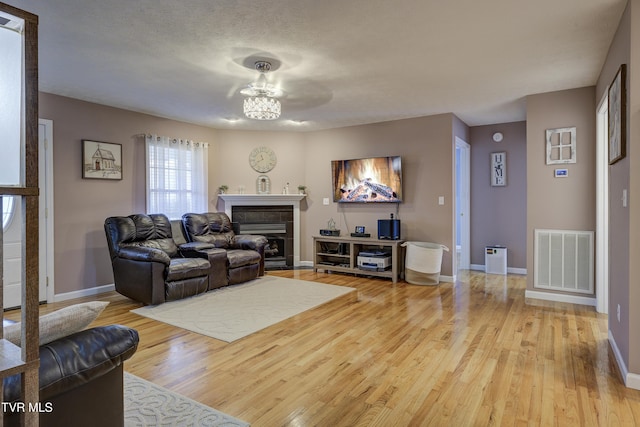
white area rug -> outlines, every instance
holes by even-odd
[[[134,313],[205,335],[228,342],[232,342],[293,316],[341,296],[355,291],[355,288],[331,285],[267,275],[246,283],[220,288],[201,295],[182,300],[164,303],[156,306],[146,306],[131,311]]]
[[[245,427],[249,424],[181,395],[125,372],[124,377],[124,397],[125,427],[170,426],[174,427],[191,426],[212,426],[221,427],[240,426]]]

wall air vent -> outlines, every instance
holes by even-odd
[[[594,263],[593,259],[594,249],[593,243],[594,233],[590,231],[553,230],[547,230],[535,229],[534,266],[534,288],[592,294],[594,290],[594,281],[593,276]]]

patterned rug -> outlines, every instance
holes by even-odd
[[[314,282],[266,275],[252,281],[218,289],[193,297],[165,303],[155,306],[144,306],[131,312],[227,342],[232,342],[305,311],[352,292],[355,297],[357,293],[356,288],[323,284]]]
[[[212,426],[223,427],[240,426],[245,427],[249,424],[195,401],[125,372],[124,377],[124,395],[125,427],[170,426],[174,427],[191,426]]]

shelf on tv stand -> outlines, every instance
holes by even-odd
[[[404,259],[402,247],[403,240],[384,240],[373,238],[333,236],[313,236],[314,264],[314,271],[329,271],[342,272],[377,277],[390,278],[394,284],[402,274],[404,266]],[[389,268],[383,271],[358,269],[357,260],[359,252],[366,252],[374,249],[384,250],[391,253],[391,264]],[[342,253],[327,250],[325,246],[333,246],[337,247],[342,244]]]

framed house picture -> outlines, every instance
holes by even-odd
[[[122,180],[122,145],[115,143],[101,142],[89,140],[82,140],[82,178],[89,179]]]
[[[507,186],[506,165],[506,152],[495,152],[491,154],[491,186],[497,187],[498,186]]]
[[[613,164],[625,157],[626,153],[626,64],[622,64],[608,89],[608,120],[609,154],[609,164]]]

